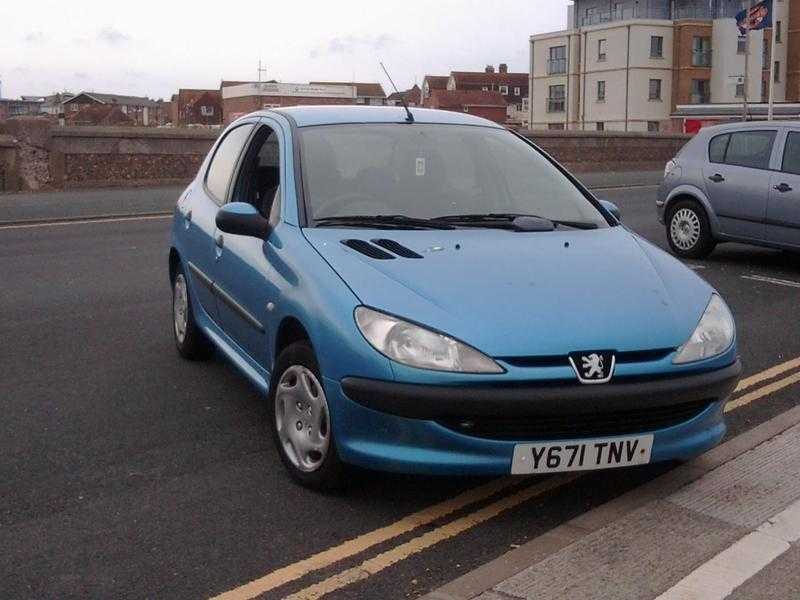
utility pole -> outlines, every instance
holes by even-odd
[[[262,66],[262,62],[259,58],[258,67],[258,83],[261,83],[262,73],[266,73],[267,69],[266,66]]]
[[[770,65],[768,107],[768,121],[773,121],[774,103],[775,64],[776,36],[776,26],[773,13],[771,16],[773,20],[772,25],[771,36],[770,53],[769,55]]]
[[[748,105],[749,83],[749,64],[750,42],[750,29],[748,27],[745,33],[745,59],[744,82],[743,109],[743,121],[746,121],[748,117]],[[750,10],[752,7],[753,0],[748,0],[747,5],[748,16]]]

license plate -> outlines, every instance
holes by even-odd
[[[530,474],[596,470],[647,464],[650,460],[654,436],[650,435],[639,436],[550,442],[537,444],[517,444],[514,449],[511,474]]]

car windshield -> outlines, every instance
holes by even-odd
[[[484,127],[418,123],[414,124],[359,124],[308,127],[300,130],[304,181],[309,216],[315,223],[340,221],[354,227],[372,217],[390,217],[396,220],[450,218],[449,223],[457,223],[462,216],[473,227],[481,215],[510,216],[531,215],[568,225],[579,225],[584,229],[607,227],[608,223],[601,213],[575,185],[540,153],[507,130]]]

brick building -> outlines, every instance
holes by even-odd
[[[423,80],[421,91],[421,97],[422,105],[425,105],[425,101],[429,98],[434,90],[446,90],[449,79],[448,75],[441,76],[437,75],[426,75]]]
[[[62,105],[66,116],[69,121],[69,114],[80,111],[86,107],[93,105],[118,107],[121,112],[127,116],[134,125],[143,126],[156,126],[166,123],[169,119],[169,104],[162,101],[156,101],[146,97],[129,96],[91,92],[81,92],[64,101]]]
[[[444,90],[438,89],[432,91],[426,103],[429,108],[468,113],[480,117],[488,119],[500,124],[506,123],[507,118],[507,102],[501,93],[496,91],[470,90]]]
[[[243,83],[225,82],[221,85],[223,121],[226,125],[241,116],[262,109],[298,105],[329,105],[333,104],[348,105],[356,105],[357,93],[355,85],[328,85],[267,82],[261,83],[255,82]]]
[[[395,92],[389,95],[387,99],[387,104],[391,106],[401,106],[401,99],[405,99],[406,103],[409,107],[422,106],[421,94],[421,90],[419,86],[415,84],[412,88],[401,92]]]
[[[179,89],[178,93],[172,96],[170,111],[170,121],[176,126],[187,126],[192,125],[215,126],[221,125],[223,119],[222,112],[222,96],[221,89]]]

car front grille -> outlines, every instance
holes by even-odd
[[[574,439],[635,434],[663,429],[686,422],[698,416],[713,403],[709,399],[676,405],[584,414],[570,414],[512,417],[476,417],[450,418],[437,421],[440,425],[462,434],[480,438],[503,440],[541,440]]]

